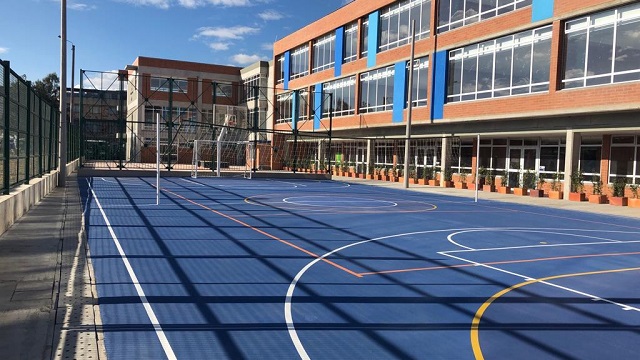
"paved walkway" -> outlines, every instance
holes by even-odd
[[[0,237],[0,358],[5,360],[18,359],[107,359],[98,340],[99,316],[86,255],[79,192],[75,175],[70,175],[65,188],[58,188],[33,208]]]
[[[83,231],[81,206],[76,176],[72,174],[68,178],[66,188],[58,188],[13,225],[9,230],[0,236],[0,354],[2,359],[106,359],[100,331],[100,318]],[[640,209],[537,198],[479,192],[479,201],[492,200],[636,218],[640,218]],[[476,191],[409,185],[412,191],[443,194],[465,198],[472,202]],[[402,189],[404,184],[340,177],[334,177],[335,180]]]

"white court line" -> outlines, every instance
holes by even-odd
[[[111,236],[125,266],[148,317],[155,330],[157,336],[168,359],[173,360],[177,358],[151,306],[147,299],[145,294],[131,265],[113,229],[89,181],[87,180],[91,192],[100,211]]]
[[[536,281],[539,283],[563,290],[592,299],[594,301],[600,301],[608,303],[612,305],[618,306],[624,311],[632,310],[640,312],[640,308],[617,302],[611,300],[587,293],[574,289],[559,285],[546,281]],[[492,266],[449,254],[445,252],[438,252],[438,254],[446,256],[480,267],[484,267],[496,271],[504,273],[521,278],[525,281],[535,281],[538,279]]]
[[[489,250],[486,248],[477,249],[462,245],[454,241],[453,237],[459,234],[473,232],[489,231],[510,232],[519,232],[538,233],[562,235],[597,239],[609,242],[623,242],[625,241],[592,236],[552,231],[551,230],[569,231],[596,232],[604,232],[631,233],[629,232],[616,231],[596,230],[570,229],[560,229],[538,230],[533,230],[530,228],[489,228],[485,229],[474,229],[461,231],[450,234],[447,236],[447,240],[451,243],[455,245],[470,251],[479,250]],[[533,247],[556,246],[551,244],[549,245],[533,245],[518,247],[501,248],[501,249]]]
[[[314,259],[301,269],[296,275],[290,284],[287,291],[284,306],[284,311],[285,319],[289,335],[301,359],[306,360],[310,358],[303,345],[297,333],[293,319],[292,310],[292,301],[295,290],[298,283],[304,274],[314,265],[328,257],[336,253],[348,248],[371,242],[400,237],[421,234],[445,232],[456,232],[478,230],[476,231],[489,230],[501,230],[501,228],[468,228],[466,229],[446,229],[419,231],[385,236],[381,237],[357,242],[340,247]],[[609,300],[582,292],[544,281],[539,281],[541,283],[578,294],[590,298],[595,301],[603,301],[620,307],[624,310],[631,310],[640,311],[638,308]],[[438,254],[476,265],[481,266],[522,278],[528,281],[534,280],[533,278],[487,265],[475,262],[448,254],[454,252],[460,252],[481,251],[483,250],[460,250],[456,251],[438,252]],[[605,242],[601,243],[610,245],[619,244],[640,242],[640,241],[632,241],[626,242]],[[606,232],[627,233],[633,232],[615,231],[608,231]],[[515,230],[514,228],[502,228],[502,230],[510,229]],[[586,243],[586,245],[599,244],[597,243]],[[600,231],[598,230],[583,230],[586,231]],[[561,229],[566,230],[572,231],[569,229]],[[574,244],[566,244],[569,246]]]
[[[198,186],[205,187],[206,185],[193,181],[187,179],[181,178],[181,180],[189,183],[194,184]]]

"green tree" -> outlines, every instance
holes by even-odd
[[[59,92],[58,94],[60,83],[59,78],[56,73],[51,73],[40,80],[36,80],[32,86],[35,93],[42,99],[59,108]]]

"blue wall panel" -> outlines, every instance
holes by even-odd
[[[293,129],[297,129],[297,123],[299,119],[299,94],[300,96],[299,90],[295,90],[292,94],[291,108],[292,120],[292,127]]]
[[[448,57],[447,51],[440,51],[435,53],[434,60],[432,63],[433,71],[432,97],[431,100],[431,120],[442,119],[444,106],[446,100],[447,84]]]
[[[314,129],[321,129],[322,108],[323,109],[322,103],[323,99],[322,87],[322,83],[318,83],[315,87],[314,100]]]
[[[553,17],[554,4],[554,0],[532,0],[532,22],[534,22],[549,19]]]
[[[395,64],[394,84],[393,105],[393,111],[392,122],[403,122],[404,119],[403,112],[406,106],[406,93],[407,95],[406,86],[406,61],[402,61]]]
[[[284,74],[283,85],[285,90],[289,90],[290,70],[290,51],[286,51],[284,55],[284,66],[283,64],[284,70]]]
[[[344,47],[344,29],[345,28],[341,27],[337,29],[336,28],[335,50],[334,76],[337,77],[341,76],[341,69],[343,61]]]
[[[379,17],[379,12],[377,11],[369,15],[368,38],[368,42],[367,47],[368,51],[367,58],[367,67],[374,67],[376,64],[376,58],[378,50]]]

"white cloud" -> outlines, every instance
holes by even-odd
[[[72,10],[83,11],[95,10],[97,8],[95,5],[91,5],[83,3],[80,3],[73,1],[68,3],[68,8]]]
[[[169,8],[171,4],[171,0],[121,0],[123,1],[130,4],[137,6],[152,6],[157,7],[163,9],[167,9]]]
[[[251,4],[250,0],[208,0],[206,1],[213,5],[232,6],[247,6],[251,5]]]
[[[214,42],[209,44],[209,47],[214,50],[222,51],[224,50],[228,50],[231,44],[227,42]]]
[[[262,42],[261,47],[262,50],[273,51],[273,43],[263,43]]]
[[[270,21],[279,20],[285,17],[284,16],[284,15],[274,10],[267,10],[258,14],[258,16],[262,19],[266,21]]]
[[[252,55],[244,54],[240,53],[232,56],[231,59],[235,64],[242,65],[248,65],[256,62],[262,60],[262,58],[258,55]]]
[[[0,54],[3,54],[8,52],[9,50],[8,48],[0,47]]]
[[[118,70],[113,70],[108,72],[85,72],[82,78],[83,84],[83,89],[108,90],[120,90],[120,84],[117,78],[118,74]],[[125,82],[124,84],[125,90],[128,86],[128,82]]]
[[[196,35],[194,35],[194,38],[205,37],[212,37],[220,39],[243,39],[245,35],[256,34],[260,29],[246,26],[235,26],[230,28],[214,27],[203,27],[198,29]]]

